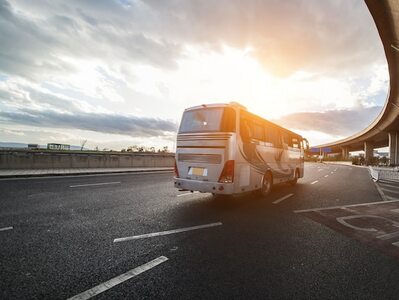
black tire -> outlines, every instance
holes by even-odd
[[[262,181],[262,185],[260,191],[260,192],[262,196],[268,196],[270,193],[272,189],[273,183],[272,176],[270,172],[267,172],[264,176]]]
[[[294,175],[294,179],[289,182],[291,184],[289,185],[295,186],[297,183],[299,176],[299,171],[300,170],[296,169]]]

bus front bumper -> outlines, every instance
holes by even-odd
[[[206,193],[223,194],[228,195],[234,193],[234,183],[227,183],[211,182],[195,180],[178,178],[174,177],[174,186],[179,189],[191,191],[197,191]]]

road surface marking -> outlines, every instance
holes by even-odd
[[[333,170],[331,173],[330,171],[330,174],[334,174]]]
[[[84,184],[76,185],[71,185],[70,188],[82,187],[89,186],[95,186],[106,185],[119,184],[122,182],[105,182],[103,183]]]
[[[319,169],[318,171],[323,171],[323,169]]]
[[[378,236],[376,237],[379,239],[385,240],[390,239],[395,237],[399,237],[399,231],[398,231],[391,233]]]
[[[14,228],[12,226],[8,227],[0,228],[0,231],[4,231],[11,230]]]
[[[378,183],[373,180],[372,181],[374,184],[380,196],[383,201],[387,201],[390,200],[384,193]]]
[[[182,194],[178,194],[177,197],[180,197],[190,195],[200,193],[197,191],[193,192],[190,192]]]
[[[312,185],[317,183],[319,181],[317,180],[316,180],[311,183]]]
[[[88,290],[68,299],[69,300],[84,300],[89,299],[109,289],[114,287],[119,284],[151,269],[160,264],[168,260],[168,258],[164,256],[161,256],[145,264],[138,267],[118,276],[96,286]]]
[[[152,233],[134,236],[127,237],[114,239],[114,243],[127,241],[132,240],[147,238],[166,235],[194,230],[207,228],[222,225],[221,221],[216,223],[213,223],[202,225],[177,229],[159,232]]]
[[[348,205],[336,206],[332,207],[318,208],[310,209],[298,210],[294,210],[294,213],[310,212],[323,210],[338,209],[343,209],[349,207],[363,206],[372,205],[383,204],[390,203],[399,202],[399,200],[391,200],[389,201],[380,201],[376,202],[364,203]]]
[[[399,194],[399,190],[395,190],[389,189],[382,187],[381,189],[385,192],[394,193],[395,194]]]
[[[273,204],[277,204],[283,201],[284,200],[288,199],[289,198],[295,194],[290,193],[292,194],[289,194],[276,200],[277,201],[272,202]]]
[[[329,175],[328,174],[323,177],[328,177]]]
[[[379,182],[379,185],[382,187],[386,187],[395,189],[399,189],[399,186],[390,184],[383,183]]]

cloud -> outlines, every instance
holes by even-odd
[[[20,109],[17,111],[10,112],[0,111],[0,122],[6,123],[11,122],[16,124],[47,128],[61,128],[87,130],[96,132],[127,135],[134,137],[160,137],[169,135],[177,131],[177,124],[171,121],[147,117],[141,117],[130,115],[124,115],[97,113],[74,112],[74,114],[68,113],[62,113],[51,110],[43,110],[41,111],[29,109]]]
[[[331,135],[346,137],[356,133],[364,129],[373,122],[383,108],[379,106],[375,106],[373,107],[360,107],[348,110],[330,110],[323,112],[304,112],[289,114],[273,121],[281,126],[289,128],[293,130],[316,131],[327,133]]]
[[[22,0],[12,1],[0,0],[0,122],[12,125],[77,129],[133,136],[164,136],[176,130],[175,122],[152,117],[140,117],[128,113],[140,110],[151,116],[168,114],[172,119],[183,106],[194,105],[194,97],[200,101],[217,98],[220,84],[215,88],[192,84],[203,79],[207,81],[210,71],[205,64],[196,68],[187,63],[196,59],[189,50],[207,55],[225,55],[224,48],[234,48],[259,61],[265,69],[281,77],[270,83],[271,89],[261,81],[260,87],[273,91],[268,101],[262,95],[259,106],[268,109],[271,102],[282,101],[281,111],[307,110],[310,106],[314,111],[353,106],[354,98],[366,105],[381,105],[384,98],[387,72],[383,70],[378,78],[374,75],[372,85],[365,78],[375,71],[375,66],[385,65],[385,56],[376,28],[364,2],[339,0],[331,1],[309,0],[282,1],[276,0],[217,0],[189,1],[183,0],[157,1],[153,0],[41,1]],[[377,113],[378,108],[357,108],[350,111],[342,110],[319,113],[299,113],[286,116],[277,121],[288,127],[308,130],[316,128],[328,133],[343,135],[365,128]],[[228,62],[234,73],[243,76],[232,60]],[[232,89],[227,77],[226,89],[237,94],[240,89]],[[301,81],[293,78],[299,74],[310,76]],[[249,101],[258,101],[245,91],[243,97],[248,95]],[[346,84],[333,85],[335,79]],[[277,88],[286,79],[287,85]],[[246,90],[246,84],[236,84]],[[358,81],[364,81],[359,89]]]
[[[0,53],[0,71],[32,79],[50,76],[55,73],[74,72],[74,67],[63,58],[79,58],[105,61],[109,67],[122,67],[128,65],[147,64],[157,68],[178,68],[178,60],[184,56],[184,46],[191,45],[204,47],[214,51],[221,51],[223,45],[239,48],[252,47],[252,54],[268,69],[278,75],[288,75],[298,70],[332,74],[358,70],[383,59],[383,50],[374,24],[366,6],[362,1],[321,1],[317,0],[279,1],[275,0],[261,1],[222,0],[218,1],[152,1],[83,1],[72,0],[67,2],[29,1],[9,2],[0,0],[0,35],[2,42]]]
[[[174,37],[196,44],[209,44],[216,48],[222,43],[239,48],[252,47],[257,58],[270,70],[283,75],[292,73],[299,69],[321,73],[328,73],[343,72],[368,65],[383,57],[383,49],[376,28],[367,8],[363,1],[330,1],[308,0],[286,1],[271,0],[265,1],[244,1],[236,0],[214,1],[162,1],[150,0],[146,2],[154,11],[158,11],[161,23],[166,25],[166,30],[175,32]]]
[[[174,42],[152,37],[139,31],[130,30],[127,22],[131,16],[124,15],[126,23],[122,24],[116,21],[118,10],[113,6],[108,7],[114,14],[114,20],[100,19],[107,16],[92,16],[96,6],[101,6],[99,1],[86,8],[90,15],[78,8],[79,4],[71,2],[69,6],[65,4],[57,4],[41,3],[18,7],[15,3],[11,4],[4,0],[0,0],[0,36],[2,43],[0,50],[0,71],[10,75],[14,75],[36,81],[46,79],[50,79],[55,75],[62,75],[77,72],[74,64],[70,63],[70,59],[102,60],[110,66],[132,64],[147,64],[161,68],[176,68],[176,60],[180,52],[180,46]],[[41,17],[32,17],[32,11],[36,11]]]
[[[112,113],[83,101],[52,92],[35,84],[33,84],[19,80],[10,80],[5,82],[0,82],[0,123],[6,124],[34,126],[46,130],[50,128],[61,128],[85,130],[96,132],[112,134],[120,134],[135,137],[157,137],[168,136],[177,131],[177,125],[172,121],[159,118],[147,117],[142,117],[130,114],[116,113]]]

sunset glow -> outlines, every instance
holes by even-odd
[[[208,103],[236,101],[246,106],[249,110],[306,136],[312,144],[323,143],[348,136],[364,128],[377,116],[385,101],[388,88],[388,75],[385,57],[377,31],[365,5],[361,2],[348,3],[292,2],[280,5],[268,0],[263,3],[228,3],[230,10],[225,10],[222,4],[215,4],[211,12],[197,3],[164,3],[117,1],[95,6],[89,3],[69,2],[63,6],[56,3],[46,4],[39,2],[21,1],[3,4],[1,10],[11,17],[0,20],[0,34],[3,40],[0,53],[0,138],[2,142],[29,142],[41,144],[58,141],[75,145],[82,139],[88,139],[87,146],[119,150],[135,144],[158,147],[174,145],[175,133],[183,110],[188,107]],[[346,122],[339,128],[332,126],[337,117]]]

